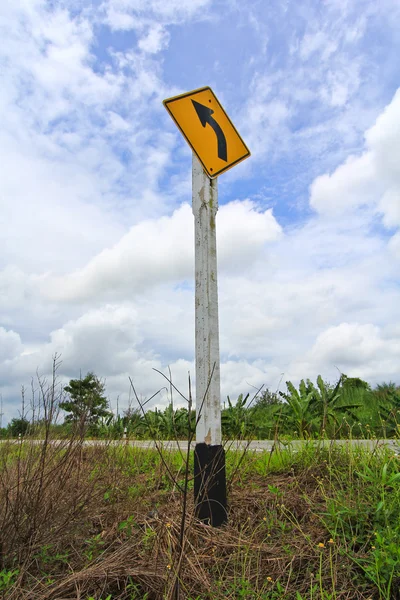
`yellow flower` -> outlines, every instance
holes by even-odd
[[[272,582],[273,581],[271,577],[267,577],[267,581]]]
[[[169,563],[167,566],[168,571],[169,570],[171,570],[171,566]]]
[[[167,528],[171,528],[171,523],[167,522],[166,525]]]
[[[332,538],[329,540],[329,544],[334,544],[334,540]]]
[[[263,521],[267,521],[267,518],[265,517],[263,517]]]
[[[324,543],[320,542],[318,545],[319,548],[324,548],[325,547]]]
[[[377,548],[375,546],[371,546],[371,549],[374,550]]]

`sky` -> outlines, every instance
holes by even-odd
[[[105,380],[111,406],[124,410],[130,401],[129,376],[144,399],[166,384],[159,371],[172,374],[173,383],[187,395],[189,372],[194,382],[194,227],[191,206],[191,150],[161,103],[163,99],[204,86],[212,88],[251,151],[252,156],[218,178],[219,200],[217,227],[221,362],[221,400],[261,387],[285,390],[285,381],[321,377],[333,383],[341,373],[366,379],[371,385],[400,379],[400,2],[394,0],[162,0],[16,0],[0,3],[0,308],[0,388],[3,425],[19,414],[22,385],[29,391],[33,377],[50,375],[53,355],[61,355],[60,383],[92,371]],[[150,405],[165,406],[169,397],[164,390]]]

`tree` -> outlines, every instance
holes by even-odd
[[[105,385],[93,372],[88,372],[85,378],[70,380],[69,385],[64,387],[64,391],[68,393],[69,398],[60,404],[60,408],[68,413],[64,421],[83,426],[92,426],[97,424],[100,418],[110,417],[111,413],[108,409],[108,403],[107,399],[104,395]]]
[[[20,435],[22,436],[26,434],[29,426],[29,422],[27,419],[23,418],[19,417],[21,418],[13,418],[9,424],[8,427],[9,432],[10,432],[12,437],[17,437]]]
[[[270,408],[271,406],[282,405],[282,401],[278,395],[278,393],[272,391],[267,388],[256,398],[254,408],[262,410],[266,408]]]
[[[285,411],[285,405],[278,393],[272,391],[267,388],[260,395],[256,397],[254,406],[249,408],[252,415],[251,420],[254,426],[254,435],[259,439],[270,439],[274,437],[277,431],[279,431],[282,425],[283,412]]]
[[[356,389],[357,390],[361,390],[370,391],[370,385],[365,381],[360,378],[356,377],[349,377],[345,374],[341,374],[341,383],[343,390],[347,391]]]

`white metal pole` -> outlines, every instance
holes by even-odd
[[[210,179],[204,171],[197,157],[193,153],[193,165],[192,174],[193,192],[192,205],[195,222],[195,334],[196,356],[196,410],[202,408],[196,430],[196,443],[205,443],[209,445],[221,445],[220,368],[219,339],[216,230],[215,224],[218,207],[218,186],[217,179]]]

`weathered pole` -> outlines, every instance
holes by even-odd
[[[218,207],[218,186],[217,179],[210,179],[203,169],[203,167],[193,152],[192,175],[192,206],[195,223],[195,320],[196,394],[196,440],[194,474],[194,488],[197,518],[214,526],[219,526],[227,521],[227,506],[225,460],[225,453],[221,443],[220,359],[219,345],[218,296],[217,278],[216,219]]]

